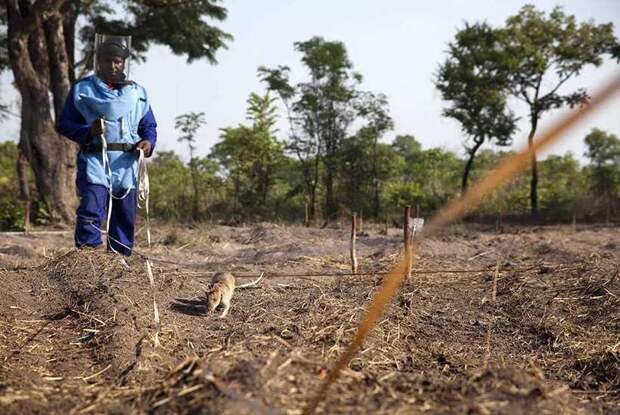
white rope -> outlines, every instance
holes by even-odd
[[[103,166],[108,182],[108,204],[106,226],[105,232],[108,242],[108,246],[114,253],[119,254],[112,246],[112,242],[117,243],[130,251],[132,248],[111,237],[109,231],[112,209],[113,198],[118,200],[126,198],[132,189],[130,187],[122,196],[118,197],[113,195],[112,182],[112,173],[111,164],[107,152],[107,141],[104,133],[101,134],[102,148],[102,160]],[[151,240],[149,210],[149,181],[144,150],[139,147],[138,168],[138,186],[137,193],[138,207],[141,207],[139,202],[144,202],[146,214],[146,220],[147,238],[148,246],[151,247]],[[154,321],[156,330],[154,340],[155,346],[160,346],[159,336],[161,324],[156,297],[156,288],[150,259],[146,258],[146,270],[150,284],[153,304],[154,316]],[[103,132],[103,120],[98,120],[101,122]],[[100,230],[91,223],[92,226]]]
[[[146,215],[146,224],[147,240],[148,246],[150,249],[151,245],[150,220],[149,215],[149,195],[150,189],[149,180],[146,161],[145,156],[143,149],[138,149],[139,153],[138,164],[139,164],[138,183],[138,207],[143,207],[139,204],[143,201]]]
[[[160,319],[156,297],[156,290],[152,268],[150,260],[146,258],[146,269],[150,284],[151,288],[152,297],[154,314],[154,319],[156,331],[155,333],[154,340],[155,346],[160,346],[159,337],[160,330],[161,324]]]

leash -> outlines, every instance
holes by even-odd
[[[146,230],[148,247],[151,247],[150,219],[149,214],[149,201],[150,187],[145,154],[143,149],[139,148],[139,155],[138,162],[139,166],[138,191],[138,207],[141,208],[140,202],[144,203],[146,218]]]
[[[108,145],[107,140],[103,132],[100,137],[102,143],[101,154],[103,166],[108,180],[108,201],[106,227],[105,231],[108,242],[108,246],[115,254],[120,255],[113,247],[111,242],[115,242],[132,252],[133,249],[110,236],[109,230],[112,211],[112,204],[114,199],[119,200],[123,199],[129,195],[131,188],[127,189],[125,193],[119,197],[113,196],[112,181],[112,173],[111,164],[107,153]],[[151,245],[151,240],[149,210],[149,181],[145,154],[143,149],[139,148],[138,163],[138,177],[137,204],[140,209],[140,202],[144,203],[146,214],[146,219],[147,241],[149,248]],[[149,281],[153,305],[154,321],[156,330],[154,338],[155,347],[160,346],[159,335],[161,328],[161,322],[156,299],[156,290],[152,266],[150,259],[141,255],[145,260],[146,271]],[[104,131],[104,123],[103,119],[99,119],[102,131]],[[89,224],[96,228],[101,232],[102,231],[91,223]]]

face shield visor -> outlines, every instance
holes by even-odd
[[[120,36],[97,34],[95,36],[95,49],[94,66],[95,73],[102,81],[113,84],[123,83],[129,80],[131,56],[131,36]]]

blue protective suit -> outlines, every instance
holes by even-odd
[[[107,151],[112,171],[112,178],[107,176],[100,153],[87,153],[81,150],[78,155],[76,183],[80,197],[80,203],[77,213],[75,236],[76,246],[97,246],[101,244],[101,234],[99,230],[106,217],[109,189],[117,196],[127,195],[122,199],[113,201],[112,214],[109,226],[109,248],[130,256],[133,245],[136,212],[137,162],[137,152]],[[157,136],[156,129],[157,125],[144,88],[134,83],[129,83],[114,89],[94,75],[78,81],[70,90],[58,123],[58,129],[61,134],[83,146],[89,144],[100,144],[100,137],[90,137],[91,124],[98,119],[103,118],[105,122],[105,135],[108,143],[120,143],[135,144],[142,140],[148,140],[151,145],[151,153],[155,147]]]

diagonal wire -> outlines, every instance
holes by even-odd
[[[459,198],[451,201],[432,218],[419,235],[409,251],[404,253],[398,262],[385,279],[381,288],[375,295],[368,307],[350,344],[334,365],[316,395],[312,397],[304,411],[305,414],[313,414],[320,402],[324,400],[328,389],[338,378],[341,372],[349,363],[361,347],[367,336],[377,323],[394,296],[407,273],[407,264],[421,238],[431,235],[448,224],[464,216],[468,211],[476,208],[483,200],[487,196],[517,174],[526,169],[533,154],[560,138],[564,133],[602,104],[620,89],[620,75],[616,75],[605,87],[588,102],[578,108],[571,111],[544,133],[530,146],[513,155],[508,157]]]

